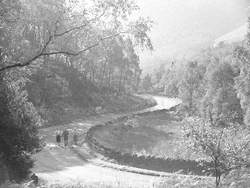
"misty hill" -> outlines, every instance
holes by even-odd
[[[205,42],[198,43],[194,46],[191,48],[183,50],[184,52],[185,50],[185,55],[182,56],[184,57],[178,58],[169,58],[164,59],[158,58],[156,56],[154,63],[144,67],[143,72],[143,76],[147,75],[148,74],[153,74],[163,63],[166,67],[170,67],[172,62],[177,62],[177,65],[179,61],[180,62],[190,59],[192,59],[201,53],[205,50],[209,48],[215,48],[221,45],[233,44],[241,42],[245,39],[247,32],[248,28],[248,24],[246,23],[240,26],[241,27],[236,28],[229,32],[224,34],[212,41],[209,40]]]
[[[216,47],[221,44],[228,44],[235,43],[243,41],[247,33],[248,27],[247,23],[234,30],[216,39],[213,46]]]

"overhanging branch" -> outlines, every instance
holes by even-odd
[[[73,31],[81,29],[85,27],[92,22],[100,18],[105,15],[106,11],[106,9],[104,9],[104,11],[98,16],[94,18],[87,21],[83,24],[72,28],[60,33],[56,33],[56,32],[58,28],[56,28],[53,35],[52,33],[49,37],[47,41],[42,48],[39,53],[32,58],[30,59],[25,62],[21,62],[4,66],[0,68],[0,72],[5,71],[5,70],[17,67],[24,67],[29,65],[34,61],[42,56],[49,55],[63,54],[66,55],[78,55],[81,53],[86,51],[99,45],[99,43],[103,40],[105,40],[105,38],[101,39],[98,43],[92,45],[76,53],[68,52],[64,51],[52,52],[45,52],[46,50],[53,38],[58,37],[60,37]],[[106,37],[106,39],[110,38],[112,37]]]
[[[50,36],[48,40],[45,44],[41,51],[36,55],[30,59],[24,62],[17,63],[5,66],[1,68],[0,67],[0,72],[13,68],[18,67],[24,67],[29,65],[36,60],[41,57],[44,56],[58,55],[59,54],[70,56],[77,56],[93,48],[94,48],[101,44],[100,43],[104,41],[115,37],[121,35],[119,34],[127,33],[125,32],[119,32],[119,33],[105,37],[101,38],[100,40],[93,44],[81,50],[76,52],[62,51],[46,52],[46,49],[49,44],[53,38],[53,36]]]
[[[54,36],[55,37],[59,37],[69,33],[73,31],[81,29],[85,27],[92,22],[99,19],[103,16],[104,16],[106,12],[106,8],[100,15],[96,17],[86,21],[84,24],[77,26],[74,27],[63,32],[59,33],[55,33]]]

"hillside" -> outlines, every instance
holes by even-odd
[[[131,84],[124,82],[125,83],[120,82],[120,76],[115,77],[108,83],[103,83],[103,79],[99,79],[100,75],[95,75],[95,77],[87,78],[82,71],[78,70],[76,66],[66,64],[62,62],[54,62],[52,58],[49,65],[43,65],[33,68],[33,73],[27,77],[28,81],[25,87],[29,101],[34,105],[42,119],[43,125],[48,126],[69,122],[76,119],[83,118],[87,116],[113,112],[124,112],[128,110],[139,109],[145,106],[152,105],[151,102],[135,96],[132,93],[136,91],[132,88],[134,83],[131,79]]]
[[[213,46],[216,47],[221,44],[230,44],[240,42],[244,40],[246,36],[248,28],[248,24],[247,23],[234,30],[220,37],[215,40]]]

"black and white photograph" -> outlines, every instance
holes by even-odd
[[[250,188],[250,0],[0,0],[0,188]]]

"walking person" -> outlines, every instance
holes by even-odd
[[[61,133],[58,129],[56,132],[56,141],[59,146],[61,142]]]
[[[65,147],[68,146],[69,131],[66,129],[65,129],[62,134],[62,135],[64,139],[64,145]]]
[[[39,178],[38,177],[34,172],[31,176],[31,178],[35,186],[37,186],[39,181]]]
[[[78,138],[77,129],[74,129],[73,140],[74,145],[77,145],[78,141]]]

